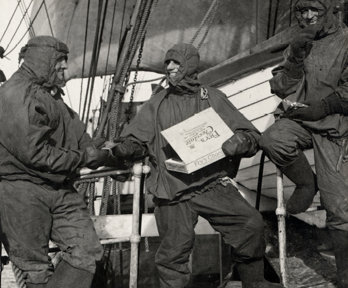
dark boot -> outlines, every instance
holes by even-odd
[[[265,280],[264,277],[264,263],[263,259],[259,259],[261,260],[256,260],[251,262],[245,263],[247,262],[239,263],[237,265],[237,270],[239,275],[242,282],[242,288],[270,288],[283,287],[281,284],[277,283],[273,283]]]
[[[297,159],[297,160],[290,165],[280,168],[284,175],[286,175],[296,186],[295,190],[289,199],[286,204],[286,209],[288,213],[293,214],[297,214],[305,211],[309,208],[318,189],[316,182],[316,176],[313,172],[309,164],[307,159],[301,150]]]
[[[58,265],[53,275],[47,284],[47,288],[90,288],[93,278],[93,274],[87,271],[75,268],[66,262],[62,260]]]
[[[338,288],[347,288],[348,286],[348,231],[338,230],[330,230],[330,234],[332,239],[333,244],[337,270],[337,280]]]

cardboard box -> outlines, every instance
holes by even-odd
[[[162,134],[181,159],[168,159],[164,162],[168,170],[180,172],[188,174],[226,157],[221,148],[222,144],[233,135],[233,132],[215,111],[215,110],[211,107],[161,132]]]

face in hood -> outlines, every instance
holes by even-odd
[[[63,87],[65,83],[64,77],[62,77],[63,70],[67,68],[66,63],[67,55],[69,52],[68,47],[64,43],[53,37],[49,36],[38,36],[29,40],[27,44],[22,48],[19,56],[19,60],[23,59],[24,61],[22,67],[30,73],[36,81],[48,87]]]
[[[298,22],[301,28],[304,28],[310,25],[314,24],[320,27],[320,30],[317,37],[321,38],[329,34],[334,33],[338,29],[340,25],[339,20],[337,16],[337,9],[338,5],[336,0],[298,0],[295,5],[295,15]],[[307,13],[315,13],[313,20],[306,18]],[[312,12],[305,12],[310,10]]]
[[[180,43],[175,45],[167,51],[164,62],[165,66],[165,71],[167,78],[168,83],[173,87],[180,88],[196,92],[195,91],[199,89],[200,85],[198,79],[197,80],[199,62],[200,58],[198,50],[192,45],[184,43]]]

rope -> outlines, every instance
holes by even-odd
[[[95,81],[95,77],[97,70],[98,63],[100,52],[101,45],[103,36],[104,27],[105,25],[106,15],[108,4],[108,0],[105,0],[104,5],[104,11],[102,20],[102,24],[100,30],[98,34],[98,41],[96,55],[93,70],[92,83],[90,91],[90,95],[88,101],[88,105],[86,119],[86,127],[88,124],[88,122],[91,104],[92,100],[92,96],[94,88]]]
[[[87,11],[85,29],[84,47],[83,55],[82,72],[81,82],[80,89],[80,93],[79,110],[79,114],[81,114],[81,108],[83,89],[83,77],[85,66],[86,51],[87,43],[88,29],[89,19],[90,1],[91,0],[88,0],[87,7]]]
[[[13,40],[19,29],[24,19],[27,12],[33,1],[34,0],[31,0],[31,1],[22,18],[14,32],[11,39],[10,40],[6,48],[5,47],[5,51],[7,50]],[[29,27],[26,33],[25,34],[29,31],[30,27]]]
[[[43,0],[46,13],[50,29],[52,37],[54,37],[53,29],[51,23],[50,18],[47,7],[46,2],[47,1]]]
[[[108,202],[110,193],[111,183],[111,176],[110,178],[109,176],[104,178],[104,183],[102,196],[102,200],[101,204],[100,211],[99,215],[105,215],[107,214]]]
[[[208,34],[213,23],[213,21],[215,17],[216,13],[218,9],[218,5],[216,5],[214,10],[213,15],[210,19],[209,24],[208,23],[206,30],[205,28],[205,33],[203,35],[201,40],[197,45],[197,49],[201,49],[200,48],[204,41],[207,35]]]
[[[213,18],[210,16],[214,15],[214,17],[217,9],[216,8],[218,1],[219,0],[214,0],[211,4],[202,21],[200,25],[190,42],[190,44],[193,44],[196,39],[200,33],[202,29],[208,22],[209,21],[213,22],[212,21],[210,18]],[[211,12],[216,11],[213,13]]]
[[[271,23],[272,11],[273,4],[273,0],[270,0],[269,5],[268,14],[268,18],[267,33],[267,39],[270,38]]]
[[[135,45],[131,46],[132,48],[127,59],[126,65],[123,68],[123,76],[121,73],[121,79],[123,79],[128,71],[128,67],[130,67],[131,63],[138,46],[143,40],[145,36],[146,32],[146,28],[149,22],[148,22],[151,12],[151,8],[153,4],[153,1],[146,1],[145,6],[144,5],[141,21],[139,21],[138,28],[139,28],[138,33],[134,33],[132,36],[134,35],[134,39]],[[118,103],[115,115],[116,116],[112,119],[116,122],[113,123],[118,123],[120,111],[120,107],[119,102],[120,104],[121,96],[118,92],[115,98],[117,98],[117,103]],[[122,131],[118,131],[114,130],[116,131],[112,131],[111,135],[115,137],[117,137],[116,132],[120,133]],[[112,127],[117,128],[116,124]]]
[[[94,40],[93,49],[91,57],[91,62],[88,79],[86,91],[86,94],[83,108],[82,117],[82,121],[86,122],[85,123],[85,125],[87,125],[87,121],[85,119],[86,110],[87,106],[87,102],[90,84],[91,84],[91,77],[95,60],[97,47],[99,30],[100,30],[100,21],[102,10],[102,6],[103,0],[99,0],[98,8],[97,21],[97,26],[95,31]]]
[[[129,85],[133,85],[145,83],[152,82],[156,81],[161,80],[165,77],[163,76],[160,77],[147,80],[139,80],[141,81],[137,80],[136,82],[131,82],[126,85],[126,87],[131,86]]]
[[[26,16],[25,14],[26,6],[24,1],[18,0],[16,1],[19,1],[20,5],[20,7],[22,14],[23,17],[27,27],[28,28],[30,27],[30,23],[31,23],[30,19],[27,14]],[[34,37],[35,35],[35,34],[33,29],[29,29],[29,33],[30,37]]]
[[[11,17],[2,35],[0,39],[0,43],[2,42],[3,38],[7,31],[10,25],[17,10],[19,6],[19,2],[18,1],[16,8],[14,10],[14,12],[13,12]]]
[[[107,69],[107,65],[109,58],[111,44],[113,32],[114,26],[114,22],[116,11],[117,2],[119,1],[115,0],[114,3],[112,18],[111,22],[112,24],[110,32],[108,48],[107,53],[105,68],[104,75],[106,75]]]
[[[279,10],[279,0],[277,0],[276,3],[275,13],[274,18],[273,31],[272,36],[276,35],[275,34],[277,23],[278,14]]]
[[[3,56],[5,57],[7,56],[16,49],[16,48],[21,42],[28,32],[31,27],[29,27],[28,29],[20,39],[16,45],[5,55]],[[43,2],[42,2],[32,21],[31,24],[31,26],[32,26],[41,9],[43,5]],[[28,10],[30,6],[33,1],[34,0],[32,0],[29,5],[28,8]],[[11,42],[13,38],[14,37],[12,37]],[[5,50],[7,50],[6,48]]]

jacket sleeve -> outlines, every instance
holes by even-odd
[[[145,103],[140,110],[127,126],[125,126],[120,136],[123,138],[127,138],[144,146],[149,146],[149,144],[154,142],[155,134],[155,121],[154,119],[156,112],[152,103],[151,99]]]
[[[272,70],[273,78],[270,79],[271,92],[275,94],[282,99],[286,98],[288,95],[293,94],[297,90],[303,79],[304,75],[304,63],[293,63],[287,59],[289,53],[287,49],[284,54],[284,61],[277,67]]]
[[[54,131],[50,126],[50,106],[44,101],[45,97],[52,97],[39,88],[37,89],[31,89],[30,93],[33,97],[25,97],[24,103],[8,103],[7,111],[2,111],[0,118],[2,127],[7,126],[0,131],[1,144],[21,162],[30,168],[51,173],[67,174],[75,171],[83,162],[83,152],[79,150],[71,150],[60,147],[53,143],[50,136]],[[14,112],[10,122],[7,118]]]

